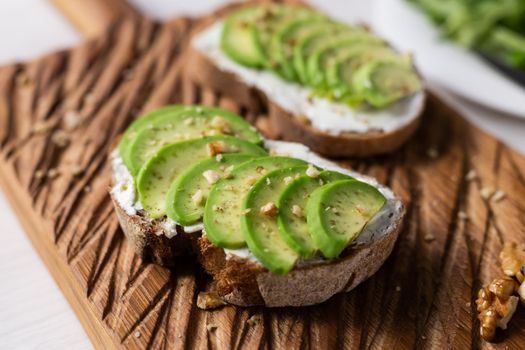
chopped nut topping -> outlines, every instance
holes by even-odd
[[[482,288],[478,293],[478,297],[476,300],[477,309],[479,313],[478,318],[480,321],[480,335],[487,341],[491,341],[494,337],[496,328],[506,329],[509,321],[516,309],[518,301],[517,297],[512,295],[517,287],[517,283],[512,279],[507,277],[502,279],[496,279],[489,284],[489,286]]]
[[[432,159],[438,158],[439,154],[436,148],[432,147],[427,150],[427,156]]]
[[[217,293],[211,292],[201,292],[198,294],[197,301],[197,307],[204,310],[214,309],[223,306],[227,304],[219,297]]]
[[[472,169],[466,174],[465,179],[468,181],[472,181],[476,179],[477,178],[477,174],[475,170],[473,169]]]
[[[515,242],[505,242],[502,250],[500,254],[501,266],[504,274],[510,277],[515,277],[520,283],[525,281],[524,271],[525,273],[525,250],[523,247],[519,247]]]
[[[286,176],[283,180],[286,185],[290,184],[294,179],[292,176]]]
[[[58,170],[54,168],[52,169],[50,169],[47,173],[47,177],[51,179],[53,179],[59,176],[60,174]]]
[[[76,164],[72,164],[70,168],[71,174],[74,176],[80,176],[83,172],[84,170],[80,165]]]
[[[213,205],[212,208],[212,210],[218,212],[222,212],[223,210],[223,208],[217,205]]]
[[[518,294],[521,302],[524,307],[525,305],[525,281],[523,281],[519,287],[518,290]]]
[[[217,130],[211,129],[213,130],[207,130],[202,133],[205,136],[213,136],[218,135],[221,133]]]
[[[261,214],[272,217],[275,217],[278,213],[278,209],[275,204],[276,203],[270,202],[266,203],[268,204],[263,205],[260,209]]]
[[[52,134],[51,140],[54,144],[61,148],[62,148],[66,147],[69,143],[70,142],[70,138],[68,134],[64,131],[62,130],[58,130]]]
[[[498,190],[493,194],[493,195],[491,199],[494,202],[498,202],[504,198],[505,198],[506,194],[504,191]]]
[[[264,174],[266,171],[266,169],[262,166],[257,166],[255,170],[256,170],[256,172],[260,174]]]
[[[431,242],[435,240],[435,236],[433,234],[429,233],[424,236],[424,240],[427,242]]]
[[[248,185],[253,185],[258,180],[255,177],[251,176],[247,176],[245,180]]]
[[[490,199],[493,195],[494,195],[495,191],[492,187],[483,187],[480,192],[481,196],[486,200]]]
[[[213,170],[207,170],[202,173],[202,176],[206,179],[209,184],[215,184],[220,178],[219,174]]]
[[[227,178],[229,178],[234,168],[234,165],[232,165],[227,167],[226,167],[223,172],[224,172],[224,176]]]
[[[222,117],[220,116],[215,116],[211,121],[210,126],[215,129],[221,132],[226,134],[230,134],[232,131],[230,124]]]
[[[302,218],[303,216],[303,212],[301,208],[297,205],[293,205],[292,208],[292,213],[297,217]]]
[[[34,177],[37,179],[41,179],[45,177],[46,174],[41,170],[36,170],[38,171],[35,171]]]
[[[259,314],[254,314],[256,315],[252,315],[247,321],[247,324],[251,326],[255,325],[261,322],[262,320],[262,316]]]
[[[64,117],[64,123],[66,128],[69,129],[74,129],[78,127],[81,123],[82,122],[82,118],[78,111],[67,111]]]
[[[198,189],[195,193],[191,198],[193,203],[197,205],[201,205],[203,202],[204,196],[202,190]]]
[[[212,157],[216,156],[217,154],[222,153],[237,152],[238,148],[231,146],[226,145],[223,141],[214,141],[207,144],[207,151],[209,156]]]
[[[31,128],[31,133],[36,134],[41,134],[45,133],[49,131],[53,128],[55,123],[53,121],[49,120],[45,120],[43,121],[39,121],[35,122]]]
[[[309,164],[307,169],[306,171],[306,175],[313,178],[317,178],[320,174],[320,171],[315,167],[311,164]]]
[[[214,332],[218,327],[217,325],[213,324],[207,324],[206,327],[207,331],[210,332]]]
[[[468,215],[467,213],[463,211],[459,211],[458,214],[458,218],[462,220],[466,220],[468,219]]]

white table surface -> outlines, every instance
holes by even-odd
[[[90,349],[92,346],[84,330],[22,230],[20,225],[2,193],[0,193],[0,274],[2,282],[0,286],[0,349]],[[81,37],[57,11],[45,0],[18,0],[16,1],[1,1],[0,6],[0,64],[9,63],[17,60],[30,59],[55,49],[74,45],[82,41]],[[442,88],[430,82],[435,91],[456,107],[470,120],[487,130],[525,154],[525,121],[488,110],[448,93]],[[156,17],[165,18],[181,13],[197,14],[205,12],[225,1],[219,0],[168,1],[164,0],[132,0],[135,4],[147,13]],[[372,13],[372,1],[348,0],[316,0],[311,2],[342,20],[359,20],[366,21]]]

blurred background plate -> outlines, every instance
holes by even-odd
[[[437,28],[418,9],[404,0],[376,0],[374,4],[372,22],[374,30],[385,37],[400,49],[413,52],[416,58],[416,64],[426,79],[432,83],[444,86],[453,92],[475,102],[499,111],[525,118],[525,89],[514,82],[488,64],[479,56],[448,41],[441,39]]]

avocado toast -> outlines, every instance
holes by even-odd
[[[274,128],[284,139],[303,143],[316,152],[330,157],[365,156],[392,152],[402,145],[417,128],[426,98],[422,80],[414,67],[410,55],[398,53],[382,39],[361,26],[350,26],[336,21],[306,6],[261,3],[243,6],[205,28],[194,36],[190,46],[189,75],[197,83],[229,96],[247,107],[260,106],[267,111]]]
[[[203,106],[169,106],[145,115],[129,127],[116,150],[112,153],[113,181],[111,196],[123,231],[140,256],[159,264],[169,266],[176,263],[175,256],[195,256],[203,267],[213,278],[215,290],[224,301],[237,305],[298,306],[317,304],[338,293],[350,290],[377,271],[391,252],[401,227],[405,211],[401,201],[388,189],[372,179],[343,168],[317,155],[298,143],[265,140],[242,118],[220,109]],[[167,124],[166,120],[173,120],[173,143],[167,137],[161,146],[154,136],[151,142],[145,142],[141,135]],[[137,141],[152,148],[143,151],[149,155],[136,174],[132,174],[130,151]],[[177,135],[178,126],[187,133],[183,138]],[[141,198],[147,198],[145,206]]]

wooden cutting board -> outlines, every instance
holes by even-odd
[[[264,110],[255,110],[192,83],[185,75],[184,49],[192,30],[200,20],[181,18],[162,24],[137,15],[121,17],[102,35],[78,47],[46,56],[35,61],[0,67],[0,180],[2,187],[36,248],[81,321],[95,346],[100,349],[117,348],[279,348],[362,348],[395,349],[416,348],[451,349],[482,348],[523,349],[525,345],[525,311],[521,306],[505,332],[498,332],[497,343],[490,345],[479,339],[474,302],[478,288],[500,274],[498,255],[504,241],[525,241],[525,158],[496,139],[473,126],[435,97],[430,99],[421,128],[408,144],[393,155],[364,160],[344,160],[343,164],[376,177],[400,195],[408,207],[406,225],[391,256],[377,274],[350,293],[337,296],[319,306],[275,309],[227,307],[214,311],[202,311],[195,307],[196,294],[209,288],[209,278],[188,259],[181,260],[177,268],[171,271],[142,261],[133,254],[120,229],[109,198],[110,169],[107,157],[117,137],[136,116],[145,111],[171,103],[202,103],[222,106],[241,113],[252,122],[264,120]],[[487,187],[504,191],[506,196],[498,201],[484,199],[482,193]],[[261,315],[260,323],[246,322],[254,315]],[[478,176],[468,181],[467,175],[473,169]],[[209,325],[218,327],[208,332]]]

